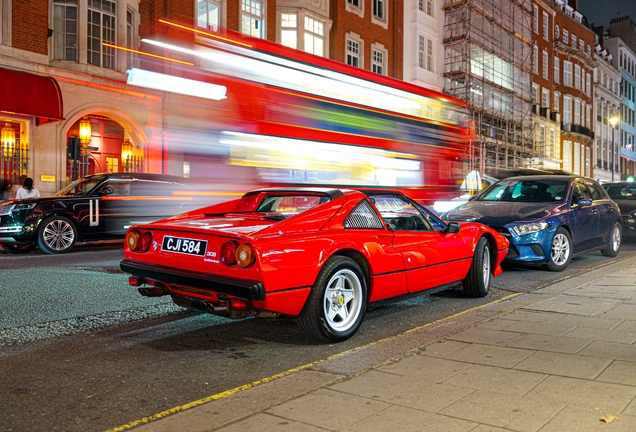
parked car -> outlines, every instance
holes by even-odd
[[[490,187],[476,198],[441,216],[445,220],[459,222],[471,221],[484,223],[507,237],[510,242],[510,249],[504,261],[522,264],[541,264],[553,271],[563,271],[568,265],[572,257],[589,251],[600,250],[606,256],[614,257],[618,254],[621,244],[622,220],[618,205],[612,201],[601,186],[593,180],[575,176],[550,175],[546,176],[519,176],[501,180]]]
[[[38,247],[44,252],[52,254],[69,252],[77,242],[104,242],[112,240],[122,242],[129,225],[145,223],[188,211],[207,204],[186,195],[191,188],[186,179],[167,175],[120,173],[107,173],[86,176],[62,189],[54,196],[0,202],[0,244],[4,250],[13,253],[28,252]]]
[[[618,204],[623,220],[623,235],[632,238],[636,238],[636,183],[630,182],[613,182],[611,183],[605,183],[602,185],[612,200]]]
[[[489,291],[491,278],[501,273],[500,262],[507,253],[508,243],[504,236],[481,224],[465,224],[460,230],[458,224],[444,222],[402,194],[387,190],[348,190],[324,188],[282,188],[251,191],[238,200],[212,206],[145,225],[131,227],[126,236],[121,270],[130,274],[129,282],[144,296],[170,295],[175,303],[186,307],[232,318],[295,316],[299,325],[308,336],[324,342],[338,342],[350,337],[358,330],[368,306],[433,291],[461,281],[465,292],[472,296],[485,296]]]

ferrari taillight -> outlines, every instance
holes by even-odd
[[[150,249],[152,242],[152,233],[148,231],[144,232],[139,235],[138,244],[139,251],[144,253],[149,251],[148,250]]]
[[[125,242],[127,246],[131,251],[136,252],[140,252],[144,253],[149,250],[152,242],[152,236],[151,232],[141,232],[137,230],[130,230],[126,235]]]
[[[253,264],[255,259],[253,250],[250,244],[241,244],[236,250],[236,261],[238,265],[244,267],[248,267]]]
[[[220,253],[221,257],[220,257],[222,262],[227,265],[232,265],[236,264],[236,257],[237,245],[235,241],[231,241],[224,243],[221,247]]]
[[[139,240],[140,232],[135,230],[130,230],[126,235],[125,242],[127,246],[131,251],[135,252],[139,250]]]

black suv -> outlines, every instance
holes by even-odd
[[[627,237],[636,238],[636,182],[612,182],[602,184],[611,199],[618,204],[624,223],[623,235]]]
[[[111,240],[122,241],[129,225],[146,223],[192,210],[210,204],[193,197],[194,186],[188,184],[188,179],[166,175],[130,173],[106,173],[86,176],[65,187],[54,196],[0,202],[0,244],[5,251],[15,253],[32,251],[37,245],[43,252],[51,254],[63,253],[71,250],[77,242],[105,242]]]

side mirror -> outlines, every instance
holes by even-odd
[[[454,233],[459,232],[460,228],[460,224],[456,222],[449,222],[446,226],[445,230],[442,232]]]
[[[592,199],[580,199],[577,204],[581,207],[592,205],[593,201]]]
[[[101,190],[101,195],[110,195],[114,193],[114,191],[113,187],[107,186]]]

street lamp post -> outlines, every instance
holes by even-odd
[[[615,113],[609,118],[609,122],[611,126],[612,136],[612,151],[611,156],[612,154],[611,160],[612,168],[611,166],[612,176],[612,182],[614,181],[615,161],[615,155],[616,151],[615,146],[615,128],[619,120],[619,116]]]

